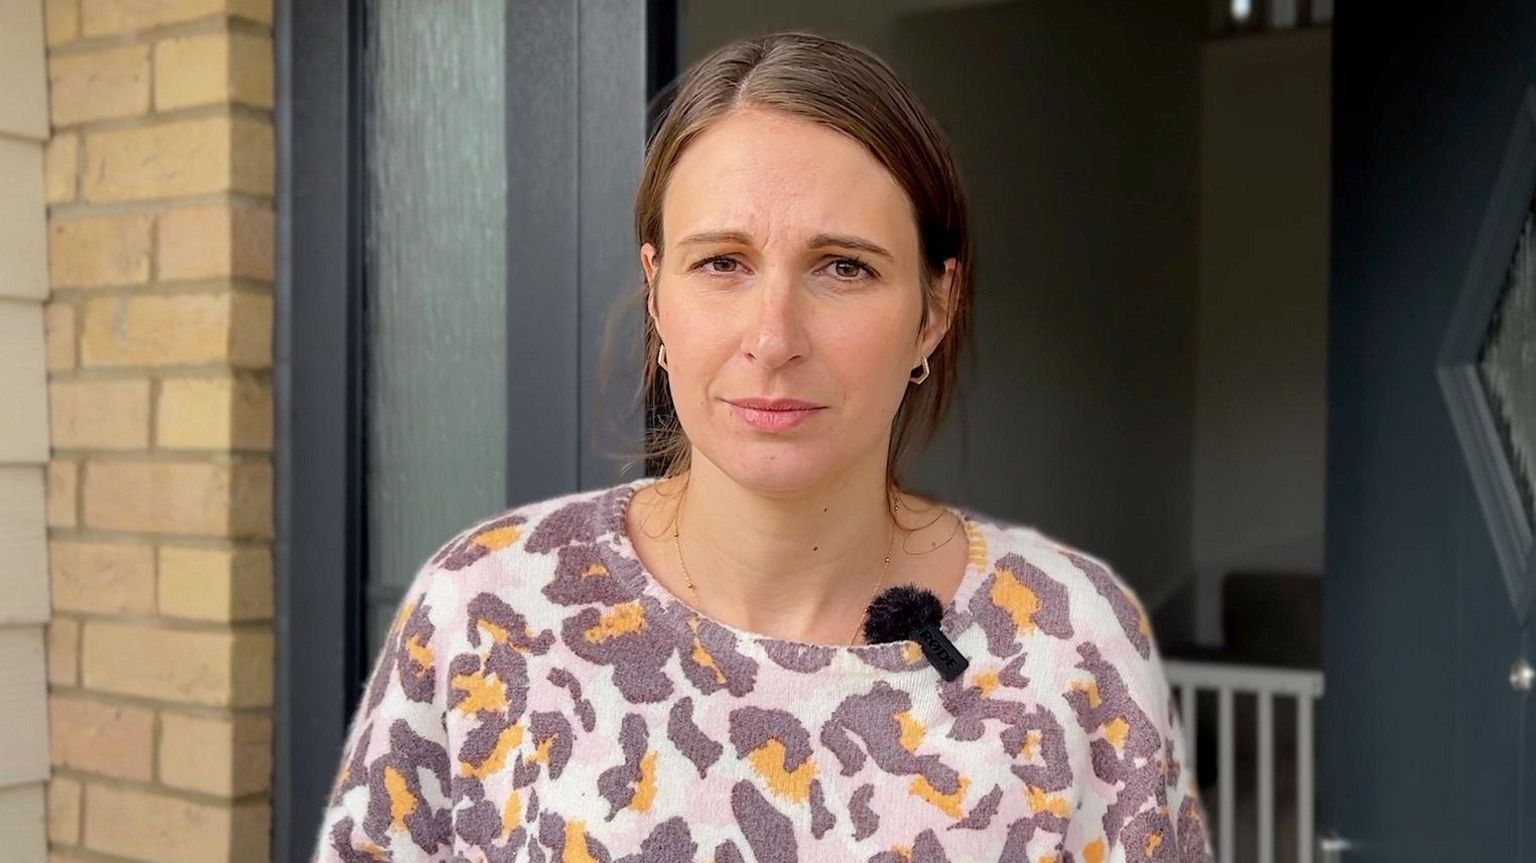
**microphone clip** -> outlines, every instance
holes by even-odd
[[[945,681],[952,681],[961,675],[969,665],[968,660],[944,633],[940,625],[943,614],[942,602],[931,591],[912,585],[900,585],[886,589],[875,596],[868,606],[864,627],[865,638],[871,644],[908,640],[916,641],[928,661],[940,674]]]

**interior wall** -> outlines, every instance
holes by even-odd
[[[896,62],[898,23],[905,17],[916,12],[974,7],[994,4],[997,0],[837,0],[687,0],[680,0],[682,19],[679,35],[679,50],[682,68],[686,68],[716,47],[733,39],[751,37],[774,31],[803,30],[824,36],[848,40],[863,45],[890,62]]]
[[[685,65],[729,38],[796,26],[871,46],[904,75],[934,111],[956,148],[973,210],[976,247],[976,371],[964,409],[908,477],[914,486],[1032,526],[1109,560],[1152,608],[1190,576],[1191,436],[1194,398],[1200,45],[1207,5],[1184,0],[1123,4],[1055,2],[980,4],[797,3],[689,3],[682,35]]]
[[[902,23],[900,44],[917,88],[939,117],[957,147],[974,217],[978,252],[976,310],[977,372],[964,417],[926,461],[921,477],[986,509],[1034,526],[1110,561],[1152,609],[1189,577],[1190,446],[1194,372],[1199,64],[1205,7],[1200,3],[1166,0],[1133,4],[1025,2],[909,17]]]
[[[1326,399],[1325,374],[1328,269],[1331,29],[1323,27],[1207,42],[1202,51],[1200,285],[1194,451],[1194,497],[1191,538],[1200,591],[1198,637],[1205,644],[1219,644],[1221,576],[1231,570],[1322,574]]]

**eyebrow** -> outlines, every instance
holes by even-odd
[[[855,236],[823,233],[810,238],[809,248],[815,249],[835,246],[860,250],[895,261],[894,255],[888,250],[876,243]],[[725,230],[694,233],[685,237],[678,242],[679,246],[698,244],[729,243],[752,245],[752,240],[749,234],[741,231]]]

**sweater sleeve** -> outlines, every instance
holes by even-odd
[[[1182,721],[1169,690],[1165,710],[1165,785],[1169,815],[1176,841],[1176,854],[1171,858],[1179,863],[1211,863],[1213,855],[1205,809],[1199,794],[1196,774],[1187,760],[1189,744],[1186,739]],[[1162,685],[1168,690],[1165,677]]]
[[[1196,778],[1186,764],[1187,744],[1155,646],[1139,678],[1145,685],[1130,694],[1150,726],[1141,739],[1147,742],[1132,762],[1113,763],[1116,756],[1104,740],[1095,741],[1095,762],[1102,760],[1110,772],[1118,772],[1119,791],[1104,819],[1110,835],[1085,847],[1084,859],[1101,863],[1211,863],[1213,855]]]
[[[1079,648],[1099,687],[1086,704],[1099,707],[1090,717],[1098,721],[1100,738],[1090,743],[1097,777],[1119,788],[1105,816],[1107,846],[1094,855],[1103,863],[1146,861],[1160,863],[1212,863],[1213,854],[1196,775],[1188,765],[1189,745],[1168,678],[1162,651],[1145,608],[1138,595],[1122,581],[1107,574],[1100,579],[1099,592],[1108,598],[1118,623],[1094,643]]]
[[[363,697],[350,722],[335,780],[325,808],[313,858],[314,863],[422,863],[449,860],[452,852],[450,765],[446,726],[447,704],[440,646],[448,629],[444,624],[450,606],[436,595],[447,584],[433,581],[434,568],[430,563],[420,569],[405,594],[372,669]]]

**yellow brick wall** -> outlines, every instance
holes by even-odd
[[[44,3],[52,137],[45,154],[50,296],[45,312],[51,453],[46,482],[52,619],[48,634],[50,760],[53,772],[47,796],[48,830],[53,861],[267,861],[269,854],[272,665],[272,428],[271,363],[274,183],[272,0],[38,0]]]

